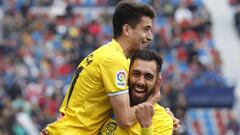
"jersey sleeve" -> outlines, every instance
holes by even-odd
[[[103,82],[104,88],[109,96],[120,95],[118,94],[127,93],[128,91],[128,71],[129,65],[128,61],[122,58],[123,57],[117,57],[119,56],[115,55],[114,56],[106,58],[103,61],[100,65],[100,69]]]

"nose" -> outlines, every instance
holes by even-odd
[[[153,35],[151,31],[150,31],[147,36],[147,38],[148,42],[152,41],[153,37]]]
[[[139,76],[137,81],[138,85],[144,86],[145,85],[145,81],[144,76],[140,76],[140,78]]]

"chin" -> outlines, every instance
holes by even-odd
[[[148,47],[146,45],[142,45],[141,48],[143,49]]]
[[[144,102],[145,101],[143,97],[139,98],[141,97],[133,97],[133,101],[132,99],[133,103],[132,101],[133,105],[132,103],[133,107],[135,105],[137,105]]]
[[[134,100],[130,102],[130,106],[133,107],[131,106],[135,106],[141,103],[141,102],[138,101],[138,100]]]

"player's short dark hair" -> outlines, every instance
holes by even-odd
[[[136,52],[132,55],[130,65],[130,69],[132,66],[132,65],[136,59],[140,59],[146,61],[155,61],[157,65],[157,72],[161,72],[162,66],[163,61],[161,57],[156,51],[149,49],[142,49],[144,50],[140,50]]]
[[[122,32],[122,28],[124,24],[129,24],[133,29],[139,23],[142,16],[147,16],[151,18],[152,20],[155,16],[155,14],[153,8],[148,5],[141,3],[131,1],[121,1],[117,6],[113,16],[112,22],[113,26],[114,36],[112,37],[116,38],[120,36],[121,36]]]

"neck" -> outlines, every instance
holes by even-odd
[[[133,50],[132,49],[131,45],[129,44],[128,40],[125,39],[127,38],[121,37],[114,39],[119,43],[122,48],[125,55],[125,56],[129,58],[131,55]]]

